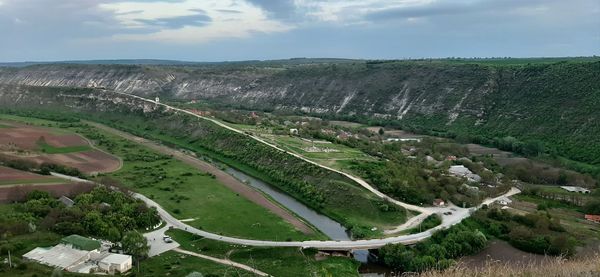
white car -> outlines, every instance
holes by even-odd
[[[172,243],[173,241],[171,237],[169,236],[164,236],[163,239],[164,242],[168,243]]]

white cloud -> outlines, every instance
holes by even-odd
[[[180,2],[126,2],[103,4],[99,5],[101,9],[113,12],[115,17],[124,27],[132,29],[158,28],[154,25],[150,26],[145,22],[196,15],[200,13],[209,17],[210,21],[201,26],[187,25],[177,28],[162,27],[149,33],[137,34],[114,34],[112,39],[135,41],[157,41],[181,43],[192,43],[205,42],[219,39],[248,37],[253,33],[270,33],[291,30],[293,26],[268,18],[267,14],[260,8],[243,1],[227,0],[205,0],[199,1],[187,0]],[[226,11],[238,11],[234,13]]]
[[[302,0],[295,0],[295,4],[299,9],[306,10],[306,14],[318,20],[323,21],[346,23],[357,23],[356,20],[362,20],[365,15],[374,12],[398,8],[411,7],[428,4],[436,1],[434,0],[338,0],[324,1]]]

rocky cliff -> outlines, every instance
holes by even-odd
[[[0,84],[15,86],[78,88],[99,87],[149,97],[159,96],[163,98],[204,100],[217,104],[250,109],[276,110],[361,119],[382,119],[399,122],[402,126],[415,126],[433,130],[488,137],[514,136],[524,139],[539,139],[559,148],[559,153],[581,161],[600,164],[600,150],[589,146],[600,144],[600,61],[580,61],[514,65],[441,62],[357,62],[350,63],[327,63],[269,67],[248,65],[226,66],[146,66],[120,65],[42,65],[19,68],[0,68]],[[0,93],[11,94],[15,90],[5,89]]]

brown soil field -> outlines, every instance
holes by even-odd
[[[43,179],[47,177],[45,176],[19,170],[7,167],[0,166],[0,180],[28,180]]]
[[[0,144],[12,144],[25,150],[37,150],[37,141],[43,136],[48,144],[56,147],[77,146],[88,145],[88,142],[79,136],[72,134],[56,134],[52,129],[10,122],[1,121],[3,125],[12,126],[9,128],[3,128],[0,134]]]
[[[85,183],[65,183],[63,184],[35,184],[12,186],[0,186],[0,203],[8,203],[25,200],[27,194],[34,190],[44,191],[48,192],[55,197],[66,196],[73,197],[79,194],[91,191],[93,187],[93,184]]]
[[[488,246],[482,251],[475,255],[462,258],[459,262],[462,266],[469,268],[482,268],[491,263],[507,264],[516,266],[519,265],[542,265],[550,262],[555,258],[553,257],[529,253],[528,253],[515,248],[506,242],[501,240],[494,240],[489,242]]]
[[[36,153],[37,147],[37,142],[42,135],[49,145],[56,147],[64,147],[90,145],[88,140],[76,134],[65,134],[55,133],[53,129],[22,124],[2,121],[3,125],[11,126],[8,128],[3,128],[0,134],[0,145],[15,146],[21,149],[31,151],[26,157],[12,152],[3,153],[3,154],[16,158],[32,161],[38,163],[53,163],[67,166],[79,169],[82,173],[102,173],[116,171],[121,167],[121,159],[97,149],[73,153],[55,154]],[[6,150],[12,147],[5,147]]]

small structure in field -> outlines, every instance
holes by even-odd
[[[421,142],[421,138],[387,138],[386,141],[389,142],[408,142],[410,141]]]
[[[585,194],[589,194],[591,191],[588,189],[583,188],[578,186],[561,186],[561,188],[570,192],[573,192]]]
[[[434,199],[433,204],[432,202],[433,206],[438,207],[444,207],[445,205],[445,201],[442,199]]]
[[[596,215],[586,214],[585,217],[586,220],[598,223],[600,223],[600,215]]]
[[[292,135],[297,135],[299,134],[299,130],[295,128],[292,128],[289,130],[291,136]]]
[[[158,96],[156,98],[155,96],[155,101],[156,103],[160,103],[160,100]]]
[[[496,203],[497,203],[503,206],[506,206],[512,203],[512,199],[511,201],[510,199],[506,197],[502,197],[498,199],[497,198]]]
[[[68,197],[63,195],[58,200],[62,203],[67,207],[71,207],[76,203],[73,200]]]

